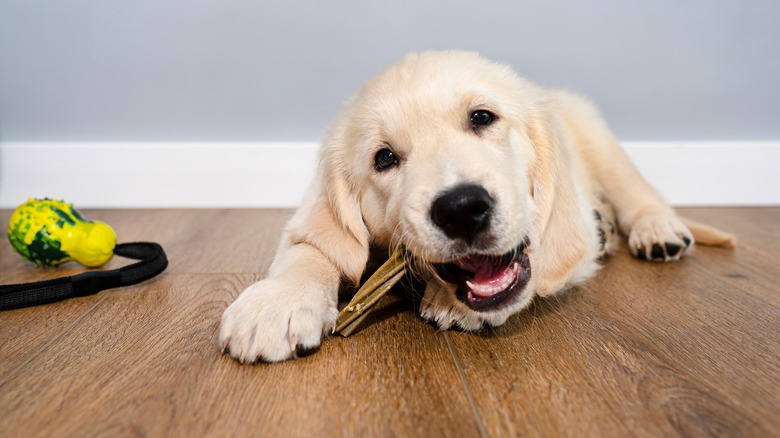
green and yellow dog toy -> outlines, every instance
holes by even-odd
[[[51,303],[71,298],[95,294],[103,290],[137,284],[164,272],[168,264],[167,257],[162,247],[155,242],[135,242],[118,244],[116,235],[111,227],[102,222],[86,220],[71,204],[46,198],[42,199],[31,199],[17,208],[11,216],[8,228],[8,236],[13,249],[23,257],[39,266],[55,266],[73,260],[89,268],[101,267],[116,255],[138,261],[115,269],[103,270],[93,269],[74,275],[29,283],[0,285],[0,311],[10,310]]]
[[[10,219],[8,229],[8,236],[14,250],[24,258],[40,266],[55,266],[73,260],[87,267],[100,267],[112,258],[117,241],[116,234],[110,226],[102,222],[86,220],[72,205],[59,200],[31,198],[15,210]]]

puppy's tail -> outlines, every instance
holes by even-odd
[[[682,218],[682,220],[692,233],[694,237],[696,244],[708,246],[716,246],[731,249],[735,248],[737,237],[716,228],[690,220],[691,219]]]

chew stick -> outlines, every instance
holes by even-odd
[[[402,250],[398,249],[360,288],[350,302],[338,315],[336,327],[334,331],[346,337],[353,333],[369,314],[371,309],[407,272]]]

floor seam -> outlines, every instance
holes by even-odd
[[[443,334],[460,379],[466,393],[467,399],[470,405],[476,421],[481,437],[489,437],[475,401],[473,397],[471,389],[467,381],[459,360],[455,353],[454,348],[446,331]]]

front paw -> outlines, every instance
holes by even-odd
[[[220,348],[242,363],[252,363],[258,361],[276,362],[301,356],[315,350],[320,344],[323,335],[330,333],[335,325],[337,315],[336,298],[337,291],[325,291],[323,285],[318,283],[275,279],[266,279],[250,286],[225,310],[222,319],[219,337]]]
[[[649,214],[641,217],[634,223],[629,233],[628,242],[630,251],[636,258],[644,260],[663,261],[677,260],[693,248],[694,242],[691,232],[679,219],[675,214],[670,212]]]

